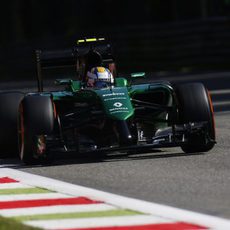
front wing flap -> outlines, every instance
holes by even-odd
[[[118,151],[121,152],[125,152],[135,150],[135,151],[148,149],[161,148],[179,147],[186,144],[188,140],[188,138],[195,134],[196,135],[206,136],[204,137],[206,138],[202,141],[216,143],[215,140],[212,140],[207,133],[208,126],[207,128],[207,122],[198,122],[196,123],[190,123],[181,125],[177,125],[173,127],[170,129],[168,129],[167,134],[160,135],[152,138],[152,143],[148,144],[144,143],[141,143],[137,145],[117,146],[106,147],[98,149],[93,150],[93,152],[114,152]]]

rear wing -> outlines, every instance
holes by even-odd
[[[114,58],[112,54],[112,49],[110,44],[103,38],[93,38],[89,39],[81,39],[77,41],[77,45],[71,49],[56,50],[50,51],[35,50],[36,55],[37,75],[38,89],[39,93],[43,91],[43,69],[69,67],[74,66],[78,75],[78,71],[81,67],[81,60],[87,57],[87,55],[92,51],[98,52],[101,57],[103,65],[108,65],[115,62]]]

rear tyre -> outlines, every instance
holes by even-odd
[[[46,136],[51,134],[53,130],[54,126],[54,114],[53,103],[50,97],[44,96],[35,95],[35,96],[26,96],[20,105],[19,112],[19,125],[18,129],[19,149],[19,155],[21,160],[26,164],[33,164],[42,163],[46,162],[47,158]]]
[[[20,92],[6,92],[4,93],[0,93],[0,145],[1,153],[0,157],[9,157],[18,156],[18,148],[17,129],[17,125],[18,111],[19,105],[24,96],[24,94]]]
[[[206,133],[202,135],[192,135],[188,137],[188,142],[181,147],[183,151],[187,153],[204,152],[211,150],[214,146],[215,142],[215,126],[213,109],[211,99],[209,94],[207,90],[202,83],[189,83],[188,84],[180,85],[177,88],[176,92],[178,100],[179,105],[179,123],[183,124],[191,122],[200,122],[204,121],[208,122],[207,127]]]

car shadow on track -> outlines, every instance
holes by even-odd
[[[181,157],[189,157],[197,155],[205,155],[211,152],[203,153],[203,152],[188,154],[181,152],[177,151],[173,152],[158,150],[152,150],[150,151],[144,151],[137,153],[115,153],[106,155],[102,154],[92,155],[94,154],[89,154],[77,156],[73,154],[67,154],[66,153],[64,157],[63,154],[59,153],[58,152],[56,156],[52,156],[49,160],[42,163],[43,164],[31,165],[27,165],[23,164],[20,160],[15,158],[7,159],[0,159],[0,168],[13,168],[17,169],[41,167],[49,167],[63,165],[83,164],[96,163],[116,162],[121,161],[145,160],[147,159],[151,160],[157,159]]]

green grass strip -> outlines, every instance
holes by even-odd
[[[15,189],[1,189],[0,191],[0,195],[12,195],[27,194],[31,194],[35,193],[33,194],[40,193],[48,193],[52,192],[46,189],[40,188],[17,188]]]
[[[39,228],[37,228],[24,225],[23,224],[16,221],[10,218],[6,218],[0,217],[0,229],[3,230],[42,230]]]
[[[85,218],[104,217],[119,216],[123,216],[134,215],[143,214],[138,212],[129,210],[111,210],[109,211],[103,211],[87,212],[69,213],[65,213],[47,214],[32,215],[26,216],[22,216],[14,217],[15,220],[20,221],[40,220],[49,220],[58,219]]]

